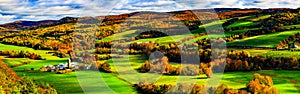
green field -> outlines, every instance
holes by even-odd
[[[60,60],[65,58],[60,58],[56,56],[52,56],[52,54],[48,54],[46,53],[51,51],[49,50],[35,50],[31,48],[18,46],[11,45],[1,44],[0,42],[0,50],[4,50],[19,51],[29,51],[31,53],[35,53],[42,56],[43,58],[47,58],[47,60]]]
[[[300,24],[295,24],[297,25],[289,25],[281,27],[283,28],[292,28],[297,27],[295,28],[300,28]]]
[[[146,73],[139,73],[134,70],[138,68],[143,64],[146,59],[145,57],[138,55],[130,55],[129,57],[119,58],[115,60],[110,60],[106,61],[112,66],[114,73],[110,74],[104,73],[100,73],[102,78],[110,88],[116,92],[123,94],[129,93],[136,93],[135,89],[128,83],[136,83],[140,81],[144,81],[145,80],[154,82],[156,84],[165,84],[186,83],[190,83],[194,81],[200,84],[206,84],[207,78],[206,80],[205,75],[195,76],[181,76],[180,79],[182,80],[178,80],[179,76],[165,76],[167,75],[162,76],[158,74]],[[292,93],[299,92],[296,86],[300,80],[296,77],[300,76],[300,75],[286,75],[289,74],[298,74],[298,71],[259,71],[255,72],[230,72],[224,73],[222,79],[219,84],[225,84],[232,88],[238,89],[240,88],[244,88],[246,83],[251,79],[254,73],[260,73],[264,75],[270,75],[273,79],[274,85],[279,91],[281,93],[287,94]],[[33,71],[35,72],[17,72],[17,74],[21,76],[26,75],[35,80],[43,82],[47,82],[54,86],[60,93],[81,93],[83,92],[77,80],[76,74],[75,72],[66,74],[58,74],[43,72]],[[21,70],[24,68],[38,68],[46,64],[55,64],[65,62],[65,59],[57,60],[53,60],[33,60],[31,64],[25,65],[18,67],[12,68],[15,70]],[[6,59],[5,57],[5,62],[12,62],[13,58]],[[18,61],[22,62],[25,60],[21,58],[19,59],[15,59],[16,64]],[[123,79],[127,80],[128,82],[123,81]],[[128,69],[128,66],[133,67]],[[16,47],[18,46],[10,46],[12,47]],[[109,93],[107,92],[101,92],[104,93]],[[5,46],[9,46],[11,45],[5,45]]]
[[[293,57],[300,58],[300,52],[298,51],[273,51],[266,53],[265,56],[276,57]]]
[[[130,30],[126,31],[119,33],[114,34],[110,36],[104,38],[100,40],[97,41],[110,41],[115,40],[126,39],[134,37],[138,35],[139,34],[135,34],[136,31],[134,30]]]
[[[274,85],[274,87],[276,87],[281,94],[292,94],[297,92],[300,93],[300,90],[296,89],[299,84],[300,79],[298,78],[300,75],[298,75],[300,72],[298,71],[278,71],[266,70],[262,70],[264,71],[244,72],[227,72],[223,74],[222,79],[219,84],[219,85],[224,84],[228,85],[228,87],[236,89],[245,88],[247,83],[252,79],[254,73],[259,73],[263,75],[267,75],[272,77]],[[181,83],[191,83],[195,81],[199,84],[206,84],[207,80],[208,79],[202,79],[206,77],[204,75],[202,76],[183,76],[182,78],[186,80],[181,80]],[[158,84],[164,84],[166,83],[171,84],[175,84],[178,78],[178,76],[163,76],[155,83]],[[290,75],[292,74],[298,74],[296,75]]]
[[[293,35],[299,32],[300,32],[300,30],[291,30],[293,31],[278,32],[270,34],[267,34],[255,36],[239,40],[231,41],[232,42],[227,42],[227,46],[244,46],[261,47],[272,47],[272,48],[276,47],[279,42],[287,38],[291,35]]]
[[[227,28],[238,27],[242,27],[254,25],[254,22],[248,21],[244,22],[246,21],[238,21],[228,26],[227,27]]]
[[[269,18],[272,16],[270,15],[259,15],[258,17],[254,16],[249,17],[246,19],[245,20],[251,21],[255,21],[253,22],[257,21]]]
[[[83,92],[76,76],[76,73],[74,72],[66,74],[57,74],[46,72],[17,72],[18,75],[25,75],[37,81],[43,82],[47,82],[54,86],[60,94],[61,93],[83,93]],[[115,77],[110,74],[104,73],[100,73],[99,75],[99,79],[103,79],[105,81],[109,88],[110,88],[116,92],[123,94],[128,94],[128,92],[132,92],[132,93],[136,92],[134,89],[130,84],[123,81]],[[89,77],[85,77],[87,78],[83,81],[89,81]],[[96,92],[99,93],[107,93],[107,91],[102,91],[104,92]],[[89,72],[92,73],[94,72]],[[101,84],[100,82],[99,84]]]
[[[238,18],[241,20],[235,22],[235,23],[232,24],[226,27],[226,28],[239,27],[245,27],[254,25],[260,22],[258,22],[258,21],[269,18],[270,17],[272,16],[270,15],[259,15],[258,17],[254,16],[246,16]]]
[[[27,76],[37,81],[41,82],[45,82],[49,83],[55,87],[59,93],[83,93],[83,92],[77,80],[76,74],[75,72],[64,74],[58,74],[46,72],[42,72],[36,71],[40,68],[45,65],[52,65],[61,63],[65,63],[67,60],[67,58],[59,58],[50,54],[46,54],[47,51],[45,49],[44,51],[31,49],[31,48],[15,46],[10,45],[0,44],[1,48],[0,49],[3,50],[12,50],[17,51],[24,50],[36,53],[43,54],[42,57],[46,57],[46,60],[32,60],[21,58],[6,58],[2,57],[4,62],[10,65],[17,64],[19,64],[26,61],[31,61],[31,63],[17,67],[15,67],[12,69],[18,72],[16,73],[20,76]],[[122,94],[126,94],[129,92],[137,92],[130,85],[130,84],[125,82],[120,79],[119,79],[111,74],[103,73],[99,74],[111,89],[117,92]],[[30,70],[30,68],[34,68],[36,70],[32,72],[29,71],[27,72],[21,72],[25,69]],[[107,92],[103,92],[101,93],[105,93]]]
[[[231,20],[230,19],[226,19],[224,20],[220,20],[209,23],[202,25],[199,26],[199,29],[193,30],[190,32],[195,33],[205,32],[207,28],[209,30],[218,29],[222,28],[222,24],[226,22],[227,20]]]
[[[207,80],[205,75],[193,76],[172,76],[156,74],[148,73],[139,73],[134,70],[138,68],[143,64],[145,58],[138,55],[132,55],[123,58],[119,58],[113,62],[112,63],[112,60],[107,61],[112,65],[114,65],[113,70],[119,73],[121,78],[122,77],[133,83],[139,82],[135,80],[143,81],[148,80],[146,81],[152,82],[156,84],[167,84],[186,83],[190,83],[195,82],[199,84],[206,84]],[[290,74],[296,73],[300,73],[299,71],[282,71],[262,70],[264,71],[243,72],[227,72],[223,74],[222,79],[219,84],[225,84],[227,85],[231,88],[237,89],[244,88],[247,83],[252,79],[254,73],[260,73],[264,75],[268,75],[273,77],[274,86],[280,91],[278,92],[286,94],[292,93],[299,92],[294,83],[290,82],[292,80],[300,81],[297,77],[298,77],[298,75],[285,77],[283,76]],[[138,77],[139,79],[135,78]]]

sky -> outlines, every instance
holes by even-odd
[[[67,16],[74,17],[93,16],[122,14],[123,13],[128,13],[138,11],[149,11],[164,12],[180,10],[195,9],[220,8],[296,8],[300,7],[300,0],[0,0],[0,24],[21,20],[33,21],[44,20],[57,20]]]

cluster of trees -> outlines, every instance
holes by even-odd
[[[273,86],[273,82],[271,77],[269,76],[262,76],[259,74],[254,74],[254,78],[249,82],[248,82],[246,86],[247,90],[248,91],[253,94],[279,94],[276,88],[275,87],[271,87]]]
[[[3,50],[5,51],[0,51],[0,55],[4,56],[8,56],[10,58],[27,58],[37,60],[46,60],[39,55],[34,53],[29,53],[28,51],[24,52],[25,51],[18,51],[20,52],[16,51],[7,51]]]
[[[95,42],[95,47],[98,48],[103,48],[103,47],[107,48],[111,48],[113,44],[113,42],[109,41],[101,41],[96,43]]]
[[[279,94],[276,88],[271,86],[273,85],[273,83],[272,78],[268,76],[262,76],[258,74],[254,74],[254,78],[250,81],[247,84],[245,89],[240,89],[238,90],[230,88],[226,85],[223,84],[217,87],[209,87],[206,89],[205,85],[195,84],[192,85],[180,83],[175,86],[174,85],[170,85],[164,84],[158,85],[150,84],[144,81],[134,85],[135,88],[139,91],[146,94],[166,94],[164,93],[185,94],[187,93],[194,94],[239,94]]]
[[[166,33],[158,31],[152,30],[148,31],[146,31],[139,34],[138,36],[134,37],[134,40],[142,39],[149,38],[154,38],[168,36]]]
[[[296,44],[300,42],[299,37],[300,39],[300,33],[297,33],[297,34],[290,36],[284,40],[283,40],[277,45],[277,49],[284,48],[289,48],[287,49],[294,48]]]
[[[75,28],[74,29],[74,24],[63,24],[61,25],[53,26],[45,28],[40,28],[33,30],[27,30],[20,32],[16,33],[12,33],[6,34],[0,39],[1,41],[1,43],[6,44],[22,46],[26,46],[37,50],[52,50],[56,51],[61,50],[65,50],[67,51],[62,51],[58,53],[66,52],[70,50],[71,50],[73,34],[72,34]]]
[[[109,54],[104,55],[106,56],[99,56],[97,53],[95,56],[96,60],[107,60],[111,58],[113,57]]]
[[[111,48],[107,48],[103,47],[104,48],[96,48],[96,49],[95,53],[98,54],[110,54],[111,52]]]
[[[103,24],[107,23],[105,22],[100,23],[103,25],[98,28],[100,29],[98,31],[97,29],[96,35],[96,39],[102,40],[101,39],[114,34],[117,33],[118,33],[118,29],[120,28],[120,24],[105,25]]]
[[[221,12],[218,13],[219,18],[223,20],[223,19],[227,19],[235,17],[246,16],[253,15],[261,13],[261,10],[259,9],[242,9],[244,10],[238,9],[229,9],[231,8],[227,9],[228,8],[222,9],[223,8],[219,9],[214,9]]]
[[[236,51],[231,51],[228,56],[226,67],[225,69],[230,70],[251,70],[261,70],[259,69],[268,70],[272,69],[275,70],[282,70],[280,69],[287,70],[299,70],[300,64],[298,59],[294,57],[289,58],[279,57],[278,58],[274,57],[267,57],[255,56],[251,56],[250,57],[249,52],[245,51],[240,52]]]
[[[223,66],[225,66],[225,71],[247,71],[266,70],[299,70],[300,68],[300,64],[298,59],[294,57],[290,58],[278,57],[279,58],[271,57],[254,56],[250,56],[249,52],[245,51],[231,51],[227,53],[227,56],[226,60],[220,59],[215,60],[208,63],[204,62],[201,63],[207,64],[211,64],[212,66],[212,70],[215,72],[222,71],[224,70]],[[225,63],[226,61],[226,65]]]
[[[179,68],[173,67],[171,66],[173,65],[170,65],[167,57],[160,57],[162,58],[158,58],[154,60],[150,61],[150,63],[147,61],[145,61],[145,62],[141,67],[139,70],[141,72],[149,72],[156,73],[167,74],[172,75],[179,74],[180,72]]]
[[[212,66],[210,65],[200,64],[200,66],[199,66],[195,64],[189,64],[181,66],[175,67],[169,64],[168,58],[164,56],[165,57],[158,58],[150,61],[150,63],[147,61],[145,61],[145,62],[139,69],[140,72],[146,72],[157,73],[161,73],[167,75],[192,75],[207,74],[205,75],[209,78],[213,75],[213,71],[211,70]]]
[[[14,71],[10,69],[8,65],[3,63],[4,62],[0,61],[0,93],[3,94],[57,94],[56,90],[52,86],[47,83],[37,83],[37,82],[26,77],[21,78],[17,76],[17,75]]]
[[[95,62],[97,63],[93,63],[92,68],[96,68],[97,69],[101,72],[111,73],[112,72],[111,69],[110,64],[109,64],[105,62]]]

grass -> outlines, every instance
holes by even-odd
[[[300,28],[300,24],[295,24],[297,25],[288,25],[281,27],[284,28],[292,28],[297,27],[295,28]]]
[[[240,20],[235,22],[235,23],[232,24],[226,27],[226,28],[239,27],[244,27],[251,26],[257,24],[257,20],[258,21],[269,18],[270,17],[272,16],[270,15],[259,15],[258,17],[254,16],[246,16],[242,18],[240,18]]]
[[[265,56],[265,54],[269,53],[267,52],[272,52],[272,50],[270,49],[239,49],[231,48],[226,49],[229,51],[232,50],[244,50],[249,52],[251,56]]]
[[[97,82],[97,84],[93,84],[90,88],[95,88],[97,85],[103,87],[109,86],[109,88],[115,92],[123,94],[132,93],[137,93],[136,90],[128,83],[137,83],[141,81],[150,81],[156,84],[164,84],[187,83],[191,83],[195,82],[199,84],[207,84],[208,79],[205,78],[205,75],[195,76],[171,76],[149,73],[139,73],[134,70],[138,68],[143,64],[146,59],[145,57],[138,55],[129,55],[128,57],[118,58],[114,60],[111,59],[107,61],[111,65],[114,72],[110,74],[104,73],[99,73],[99,80],[95,80],[87,77],[83,80],[87,83]],[[228,72],[223,74],[222,79],[219,84],[225,84],[234,89],[244,88],[247,82],[253,77],[253,73],[260,73],[264,75],[271,75],[273,79],[274,85],[280,93],[294,93],[299,92],[296,86],[300,80],[298,77],[300,76],[298,71],[269,71],[263,70],[265,71],[245,72]],[[17,74],[21,76],[25,74],[25,75],[30,77],[35,80],[43,82],[47,82],[56,87],[59,93],[83,93],[77,78],[78,74],[74,72],[66,74],[58,74],[43,72],[33,71],[35,72],[17,72]],[[54,64],[64,62],[66,60],[62,59],[60,60],[34,60],[34,62],[30,64],[18,67],[12,68],[15,70],[20,70],[24,68],[29,68],[31,67],[38,68],[46,64]],[[110,91],[105,91],[100,92],[93,92],[96,93],[110,93]],[[15,59],[10,60],[10,59],[5,58],[7,63]],[[92,74],[92,72],[88,72],[87,74]],[[256,53],[261,53],[264,51],[258,52]],[[18,59],[21,61],[24,61],[22,59]],[[254,49],[252,53],[255,53]],[[127,61],[126,58],[130,58]],[[296,74],[294,75],[288,75],[290,74]],[[102,82],[100,80],[104,80]]]
[[[255,73],[259,73],[263,75],[268,75],[272,77],[274,85],[272,86],[276,87],[279,92],[279,93],[286,94],[299,93],[299,90],[294,86],[300,84],[291,82],[291,80],[294,81],[295,79],[297,83],[298,81],[299,83],[300,79],[298,78],[300,75],[298,75],[300,72],[298,71],[281,71],[265,70],[261,70],[263,71],[245,72],[227,72],[223,74],[222,79],[219,83],[219,85],[224,84],[231,88],[237,89],[244,88],[245,88],[247,83],[253,78],[253,74]],[[208,79],[205,78],[205,75],[201,75],[199,76],[181,76],[183,80],[178,81],[179,76],[165,76],[159,77],[161,78],[154,83],[156,84],[167,84],[184,83],[191,83],[195,82],[199,84],[207,84]],[[288,75],[290,74],[298,74],[296,75]]]
[[[277,57],[293,57],[300,58],[300,52],[298,51],[290,51],[286,50],[284,51],[271,51],[263,55],[266,55],[264,56]]]
[[[238,21],[228,26],[227,27],[227,28],[238,27],[242,27],[254,25],[255,23],[251,21]]]
[[[229,19],[223,19],[225,20],[220,20],[209,23],[202,25],[199,26],[199,29],[193,30],[190,32],[195,33],[205,32],[206,30],[206,29],[210,28],[208,29],[218,29],[219,25],[222,29],[222,24],[226,22],[227,20],[231,20]]]
[[[83,93],[83,92],[77,80],[76,75],[73,71],[73,73],[65,74],[56,74],[48,72],[17,72],[17,74],[21,76],[24,75],[25,75],[37,81],[44,82],[46,82],[54,86],[56,90],[60,93]]]
[[[252,16],[246,19],[246,20],[255,22],[256,21],[257,21],[269,18],[272,16],[270,15],[259,15],[258,17],[254,16]]]
[[[65,58],[60,58],[56,56],[52,56],[52,54],[48,54],[46,53],[51,51],[49,50],[35,50],[31,48],[27,47],[16,46],[12,45],[2,44],[0,42],[0,50],[4,50],[19,51],[29,51],[31,53],[35,53],[42,56],[44,58],[55,60],[60,60]]]
[[[35,60],[33,61],[29,64],[24,65],[12,68],[14,69],[12,70],[25,70],[23,69],[30,70],[31,68],[35,68],[33,69],[37,70],[42,67],[46,65],[55,65],[61,63],[66,63],[67,61],[67,59],[63,60]]]
[[[12,68],[14,69],[12,70],[22,70],[26,69],[29,70],[30,68],[34,68],[36,70],[40,68],[45,65],[53,65],[61,63],[65,63],[66,62],[68,58],[60,58],[56,56],[52,56],[52,54],[48,54],[46,53],[50,51],[48,50],[35,50],[31,48],[25,47],[23,47],[11,45],[1,44],[0,42],[0,50],[4,50],[21,51],[29,51],[31,53],[35,53],[40,55],[44,58],[46,58],[46,60],[33,60],[22,58],[4,58],[4,62],[10,65],[19,64],[26,61],[31,61],[31,63],[29,64],[24,65]]]
[[[37,81],[50,83],[50,84],[54,86],[58,92],[62,94],[67,93],[83,93],[83,91],[79,83],[77,78],[77,74],[74,72],[66,74],[56,74],[49,72],[17,72],[18,75],[24,75],[28,76],[33,79]],[[105,73],[101,73],[97,72],[99,74],[99,78],[96,79],[101,80],[103,80],[103,82],[97,81],[91,85],[89,85],[91,89],[94,86],[101,86],[105,87],[105,84],[111,89],[115,91],[116,92],[123,94],[134,93],[136,92],[134,88],[129,84],[115,77],[110,74]],[[91,78],[87,76],[87,77],[82,79],[82,81],[91,82],[95,82],[94,79]],[[99,93],[109,93],[109,91],[102,91],[100,92],[96,92]],[[97,74],[94,72],[87,72],[87,74],[92,74],[90,73]],[[98,90],[101,90],[101,88],[98,88]]]
[[[12,67],[16,64],[22,64],[24,62],[28,62],[32,61],[32,60],[25,58],[17,58],[19,59],[13,58],[7,58],[1,57],[3,58],[2,61],[7,64],[11,67]]]
[[[140,67],[141,67],[142,63],[143,65],[146,60],[147,60],[146,57],[139,55],[126,55],[126,56],[119,58],[115,58],[107,60],[107,63],[111,65],[111,70],[114,72],[116,72],[121,69],[115,69],[118,68],[122,68],[122,66],[127,66],[125,67],[129,66],[134,69],[136,69]]]
[[[258,71],[258,73],[271,76],[273,79],[274,86],[275,86],[280,93],[285,94],[291,94],[300,93],[300,88],[298,88],[300,79],[299,80],[300,73],[299,75],[299,71],[293,71],[283,70],[285,71],[281,70],[279,71],[273,70],[268,70],[264,71]]]
[[[152,38],[142,39],[134,41],[135,42],[147,42],[151,41],[156,43],[165,44],[172,43],[176,43],[180,41],[185,38],[192,36],[195,36],[192,34],[183,34],[185,35],[180,35],[168,36],[164,37]]]
[[[255,36],[239,40],[231,41],[232,42],[227,42],[227,46],[244,46],[261,47],[274,47],[272,48],[276,47],[279,42],[285,39],[291,35],[293,35],[299,32],[300,32],[300,30],[291,30],[293,31],[278,32],[270,34],[267,34]]]
[[[151,83],[158,84],[166,84],[187,83],[192,83],[194,82],[200,84],[208,84],[207,82],[208,80],[205,75],[193,76],[182,76],[172,75],[174,76],[156,74],[154,73],[138,73],[135,69],[139,68],[143,63],[146,57],[142,57],[138,55],[130,55],[127,57],[109,61],[110,64],[113,65],[113,69],[119,76],[119,77],[123,78],[132,83],[137,83],[140,81],[147,81]],[[245,88],[247,83],[253,78],[253,74],[255,73],[259,73],[263,75],[279,75],[277,76],[272,76],[274,84],[274,87],[276,87],[280,93],[288,94],[298,92],[297,88],[296,88],[294,83],[290,82],[292,80],[300,81],[299,77],[300,75],[296,75],[294,76],[289,74],[299,74],[299,71],[284,71],[286,70],[279,71],[275,71],[269,72],[269,70],[261,70],[263,71],[243,72],[227,72],[223,74],[222,78],[218,84],[221,85],[221,84],[225,84],[232,88],[236,89]],[[285,76],[285,75],[290,75],[284,78],[281,78]],[[267,50],[263,50],[263,51],[268,52]],[[130,58],[127,61],[126,58]],[[273,73],[271,74],[265,74],[267,73]]]

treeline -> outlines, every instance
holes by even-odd
[[[244,71],[248,71],[267,70],[300,70],[300,60],[294,57],[290,58],[280,57],[270,57],[254,56],[250,56],[250,53],[246,51],[232,51],[234,50],[227,52],[227,58],[225,59],[215,59],[214,61],[206,62],[201,62],[199,63],[208,66],[212,65],[212,68],[211,68],[213,72],[221,72],[225,71],[225,72]]]
[[[229,20],[228,20],[221,25],[224,27],[226,27],[234,23],[240,19],[238,18],[233,18]]]
[[[250,56],[249,52],[245,51],[230,51],[228,54],[226,62],[227,63],[226,66],[225,71],[238,71],[257,70],[300,70],[300,63],[298,59],[294,57],[289,58],[279,57],[270,57],[254,56]],[[217,62],[214,63],[217,64]]]
[[[208,63],[204,62],[199,63],[201,64],[210,65],[212,66],[212,71],[216,72],[220,72],[225,71],[225,72],[244,71],[248,71],[267,70],[300,70],[300,60],[294,57],[292,58],[276,57],[278,58],[272,57],[253,56],[250,56],[249,52],[245,51],[232,51],[228,52],[226,60],[222,59],[217,59]],[[224,68],[225,65],[225,70]],[[226,65],[225,63],[226,61]]]
[[[163,58],[158,58],[154,60],[150,61],[150,64],[147,60],[138,70],[143,73],[147,72],[156,73],[160,73],[166,75],[187,75],[191,76],[194,75],[198,75],[205,74],[209,79],[213,74],[212,69],[211,71],[212,66],[208,66],[204,64],[201,64],[199,67],[198,64],[190,64],[182,66],[174,67],[171,65],[170,65],[167,57],[161,57]]]
[[[4,62],[0,61],[0,94],[57,94],[56,90],[52,86],[47,83],[41,82],[39,83],[26,77],[21,78],[17,76],[17,75],[14,71],[10,69],[8,65],[3,63]]]
[[[300,62],[297,58],[275,57],[252,56],[250,54],[248,51],[236,51],[232,50],[227,53],[221,49],[217,49],[211,50],[211,42],[214,46],[219,45],[223,45],[221,44],[225,42],[221,39],[214,39],[210,40],[207,38],[197,41],[197,44],[192,44],[180,46],[173,43],[171,43],[168,45],[160,45],[152,42],[146,43],[140,43],[122,44],[118,44],[117,48],[121,50],[121,52],[114,48],[113,50],[108,49],[101,51],[106,53],[113,52],[111,53],[122,54],[143,54],[149,57],[153,52],[158,51],[160,52],[168,58],[168,61],[175,62],[187,62],[191,64],[199,63],[208,64],[211,62],[213,64],[212,71],[217,71],[220,67],[217,66],[225,66],[225,71],[244,71],[267,70],[300,70]],[[217,55],[216,59],[217,58],[227,57],[227,60],[223,59],[219,60],[219,59],[212,61],[212,53],[214,50]],[[202,62],[194,62],[185,58],[199,58]],[[174,71],[174,73],[168,73],[171,74],[176,74],[176,68],[171,68],[170,66],[169,71]],[[107,46],[112,45],[112,43],[104,43],[102,44]],[[224,64],[226,61],[226,67]]]
[[[43,58],[39,55],[34,53],[31,53],[27,51],[26,52],[22,51],[17,52],[19,51],[0,51],[0,55],[3,56],[7,56],[9,58],[27,58],[37,60],[45,60],[45,58]]]
[[[151,30],[150,31],[146,31],[139,34],[138,36],[134,37],[134,40],[144,39],[149,38],[154,38],[168,36],[167,34],[159,31]]]
[[[238,90],[230,88],[226,85],[223,84],[217,87],[211,87],[205,88],[205,86],[204,85],[196,84],[191,85],[187,84],[183,84],[181,83],[176,85],[176,86],[172,85],[168,84],[170,85],[165,84],[159,85],[150,84],[146,82],[141,82],[137,84],[134,85],[134,86],[139,92],[147,94],[166,94],[164,93],[185,94],[187,93],[192,94],[279,94],[278,90],[274,87],[273,86],[273,82],[271,77],[267,76],[262,76],[259,74],[254,74],[254,75],[253,79],[249,81],[244,89],[240,89]]]

